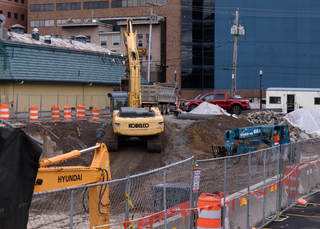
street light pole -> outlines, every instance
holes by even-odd
[[[262,79],[263,71],[261,70],[259,71],[260,77],[260,109],[262,109]]]

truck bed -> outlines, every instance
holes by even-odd
[[[176,101],[175,87],[158,85],[141,85],[141,93],[142,103],[175,103]]]

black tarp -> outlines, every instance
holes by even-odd
[[[40,146],[22,130],[18,128],[15,129],[11,128],[0,128],[0,229],[22,229],[27,228],[28,217],[28,213],[31,203],[34,186],[39,164],[39,160],[42,150]]]

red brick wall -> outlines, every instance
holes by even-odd
[[[25,0],[23,5],[20,0],[17,1],[19,2],[15,2],[15,0],[7,1],[9,0],[1,0],[0,3],[0,10],[2,10],[2,14],[6,16],[6,22],[3,28],[5,28],[9,29],[10,27],[11,26],[15,24],[19,24],[25,27],[26,27],[25,32],[27,32],[27,28],[28,10],[28,0]],[[18,13],[18,19],[14,19],[14,14],[17,13]],[[24,14],[24,21],[21,20],[21,14]],[[8,12],[11,12],[11,18],[8,18]]]

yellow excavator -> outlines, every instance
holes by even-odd
[[[79,150],[74,150],[68,153],[40,161],[37,176],[35,181],[34,192],[35,193],[82,185],[99,183],[112,180],[111,179],[109,153],[105,144],[96,143],[96,146],[86,149],[78,151]],[[109,189],[109,185],[100,185],[98,186],[93,186],[88,188],[89,205],[90,227],[91,228],[102,225],[110,224],[110,210]],[[83,166],[52,166],[54,164],[65,161],[65,160],[77,157],[84,153],[92,151],[95,150],[94,157],[92,161],[91,166],[87,167]],[[108,226],[103,228],[109,228]]]
[[[134,21],[131,19],[127,19],[127,31],[123,31],[125,36],[127,44],[126,46],[127,50],[126,63],[127,68],[126,72],[127,72],[126,78],[121,79],[120,86],[123,91],[115,91],[108,95],[111,97],[112,125],[112,131],[108,130],[105,138],[105,142],[110,151],[117,151],[119,139],[131,137],[139,137],[147,140],[147,150],[150,152],[161,152],[161,135],[164,130],[164,120],[158,108],[159,107],[141,107],[141,89],[140,66],[139,56],[136,41],[137,31],[133,32],[132,25]]]

